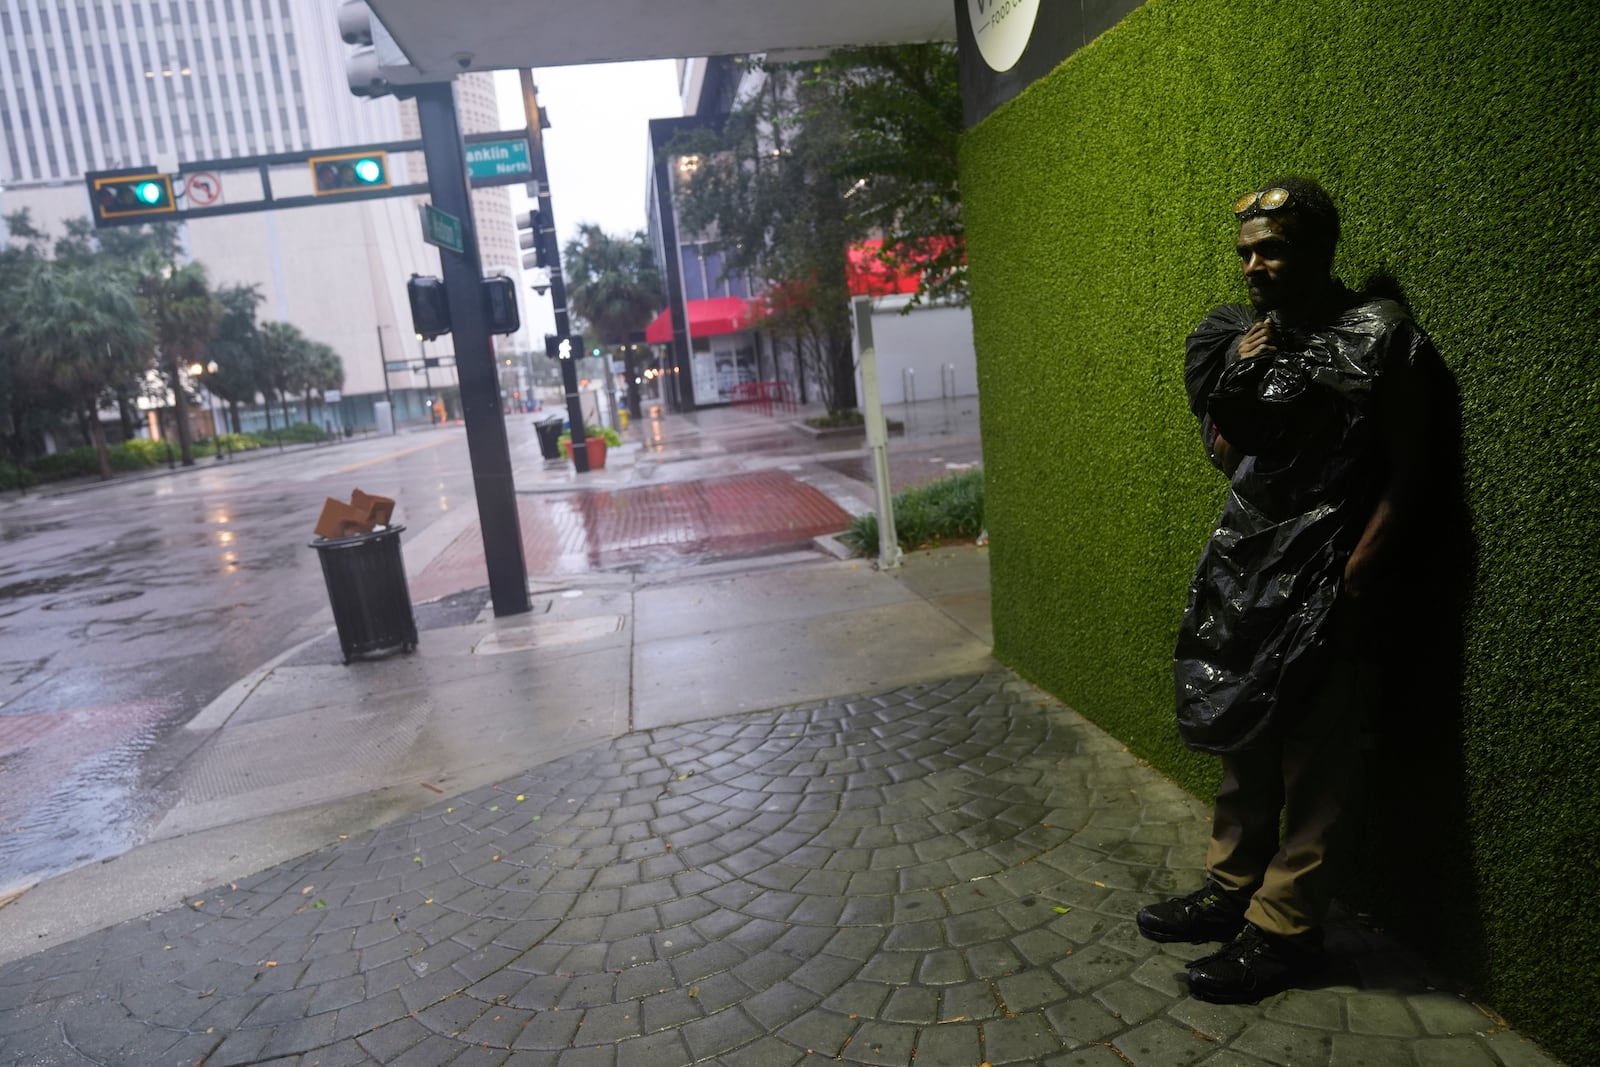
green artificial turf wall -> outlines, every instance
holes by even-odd
[[[1203,797],[1215,785],[1215,761],[1185,751],[1174,729],[1169,656],[1192,567],[1221,505],[1225,485],[1204,459],[1180,380],[1184,336],[1213,304],[1241,299],[1230,202],[1280,172],[1318,175],[1340,203],[1346,227],[1336,270],[1350,284],[1390,275],[1438,346],[1459,398],[1441,398],[1440,445],[1459,445],[1460,509],[1462,537],[1432,555],[1456,576],[1436,579],[1431,604],[1392,637],[1414,662],[1397,672],[1378,735],[1362,839],[1361,901],[1451,969],[1497,1009],[1572,1063],[1600,1063],[1600,910],[1592,903],[1600,873],[1600,489],[1600,78],[1600,24],[1582,5],[1494,0],[1153,0],[965,135],[962,169],[982,407],[997,655]]]

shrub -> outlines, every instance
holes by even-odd
[[[0,490],[8,490],[24,488],[34,484],[37,480],[33,473],[29,470],[5,460],[0,460]]]
[[[585,427],[588,437],[601,437],[605,439],[608,447],[620,447],[622,443],[621,435],[613,428],[601,426],[597,427]],[[558,445],[570,445],[571,435],[570,431],[558,437]]]
[[[99,463],[94,449],[84,446],[47,455],[31,461],[29,466],[39,481],[52,481],[81,476],[99,475]]]
[[[228,433],[221,435],[219,439],[226,451],[247,451],[262,447],[260,442],[253,435]]]
[[[892,500],[897,541],[904,548],[912,549],[937,545],[945,541],[976,538],[983,528],[984,476],[980,467],[898,493]],[[838,539],[861,555],[871,555],[878,550],[879,528],[876,512],[855,517]]]
[[[325,441],[328,435],[322,427],[308,423],[297,423],[274,432],[285,443],[311,443]],[[275,446],[276,440],[270,435],[265,435],[264,442],[269,439]]]
[[[113,470],[130,470],[143,469],[158,466],[168,461],[169,442],[146,439],[131,439],[109,448]],[[172,454],[178,454],[175,445]]]

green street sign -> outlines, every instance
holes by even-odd
[[[423,240],[428,243],[459,254],[464,252],[463,230],[461,220],[426,203],[420,206]]]
[[[469,179],[475,180],[506,177],[531,177],[532,169],[527,138],[522,137],[470,143],[465,146],[465,156]]]

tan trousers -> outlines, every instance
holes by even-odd
[[[1245,919],[1268,932],[1286,937],[1317,936],[1330,900],[1330,845],[1338,820],[1358,785],[1361,737],[1372,701],[1372,671],[1366,662],[1341,646],[1314,703],[1297,723],[1254,748],[1222,756],[1223,778],[1217,793],[1206,863],[1210,876],[1224,888],[1252,893]]]

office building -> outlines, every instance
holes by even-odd
[[[333,5],[322,0],[134,0],[87,4],[74,0],[0,0],[0,214],[27,209],[35,225],[57,234],[66,219],[90,214],[83,178],[86,171],[148,165],[172,173],[182,164],[405,139],[416,134],[414,106],[389,98],[358,100],[347,89],[344,70],[348,48],[338,37]],[[428,399],[454,390],[453,368],[384,370],[430,357],[452,363],[448,336],[423,348],[412,331],[404,283],[411,273],[439,274],[438,253],[421,242],[415,197],[191,219],[182,226],[185,253],[207,266],[214,284],[256,283],[265,296],[259,317],[291,322],[311,339],[331,345],[345,362],[345,399],[335,416],[347,425],[371,424],[373,400],[391,392],[401,419],[426,420]],[[515,270],[516,258],[508,191],[494,188],[473,195],[485,266]],[[456,80],[464,132],[496,128],[493,75],[472,74]],[[218,203],[252,198],[247,173],[216,169]]]

